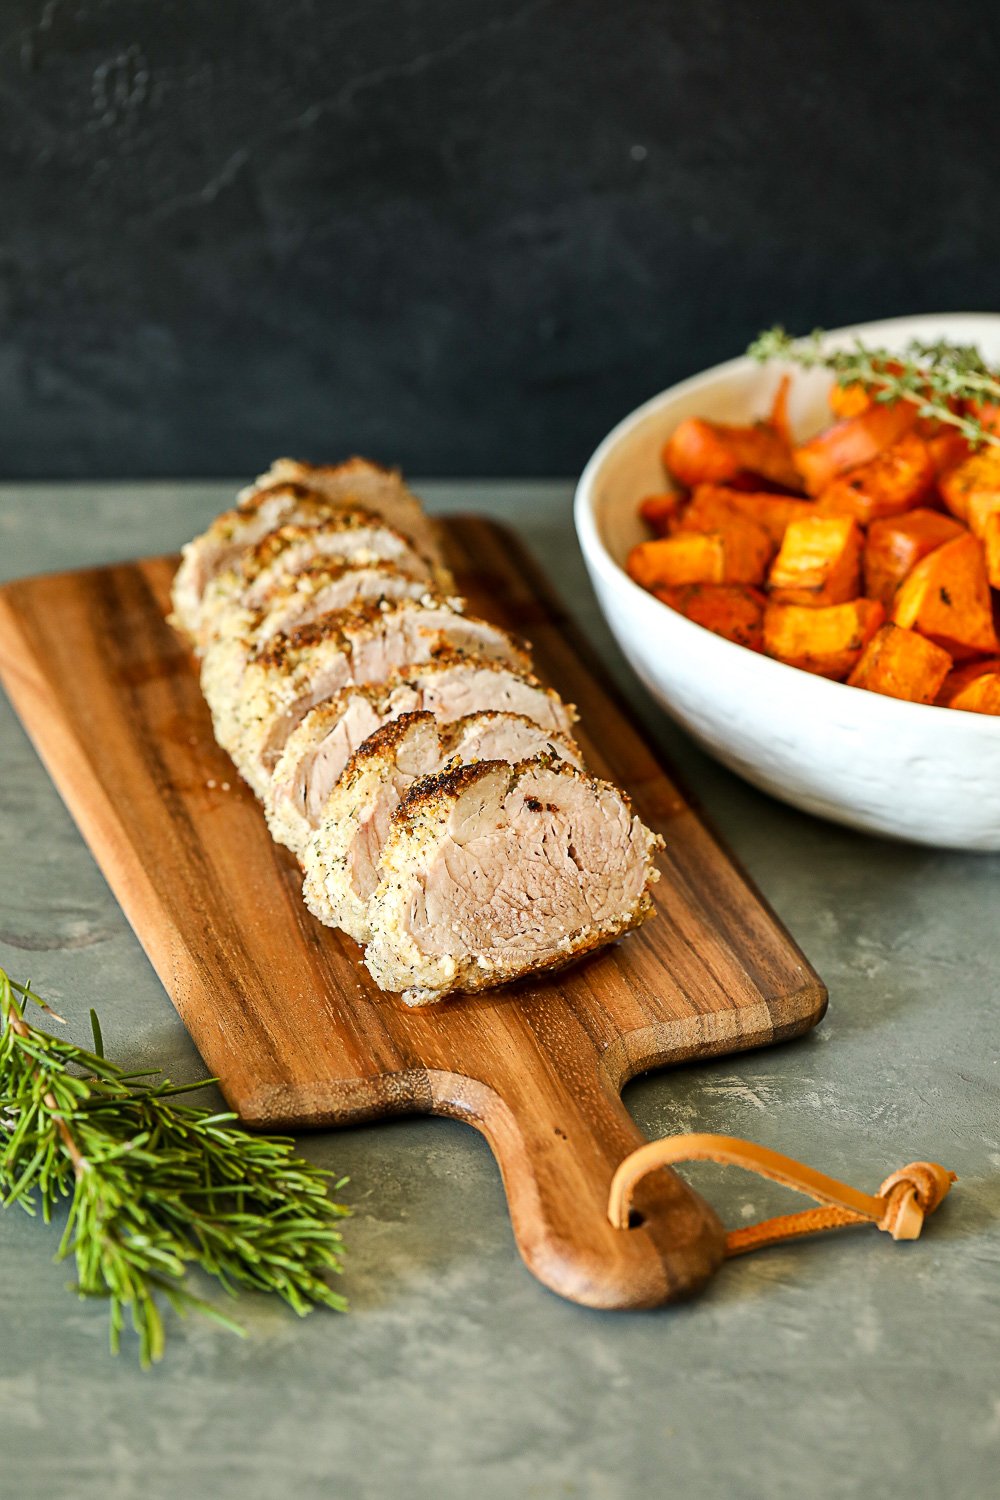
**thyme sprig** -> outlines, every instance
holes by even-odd
[[[62,1020],[32,989],[0,970],[0,1205],[16,1204],[49,1222],[58,1203],[68,1199],[69,1212],[56,1259],[75,1258],[78,1294],[110,1301],[110,1348],[117,1353],[127,1316],[139,1338],[139,1358],[145,1367],[162,1356],[164,1342],[163,1302],[182,1315],[195,1309],[238,1334],[244,1331],[219,1309],[192,1294],[185,1283],[189,1267],[200,1267],[233,1296],[241,1288],[277,1294],[301,1316],[315,1304],[342,1311],[347,1304],[325,1278],[341,1269],[342,1244],[337,1222],[349,1212],[327,1194],[332,1175],[297,1157],[291,1139],[250,1134],[232,1126],[237,1116],[180,1103],[178,1097],[212,1080],[175,1086],[157,1070],[127,1073],[106,1059],[99,1024],[91,1011],[95,1047],[91,1052],[30,1023],[25,1014],[32,1003],[57,1022]]]
[[[1000,403],[1000,376],[986,365],[976,346],[937,341],[911,340],[900,352],[868,347],[858,338],[849,348],[827,348],[824,331],[818,328],[805,338],[796,339],[778,325],[760,334],[747,349],[748,356],[762,363],[774,359],[795,363],[804,369],[823,368],[831,372],[840,386],[861,385],[876,401],[891,404],[905,399],[917,403],[920,417],[933,419],[957,429],[975,449],[985,444],[1000,445],[1000,435],[982,421],[976,410],[981,406]]]

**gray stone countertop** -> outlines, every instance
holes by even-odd
[[[52,1264],[56,1232],[12,1209],[0,1216],[0,1500],[266,1500],[408,1496],[412,1500],[620,1500],[644,1494],[765,1500],[899,1495],[977,1500],[997,1493],[1000,1453],[1000,927],[997,920],[998,860],[879,842],[797,813],[757,793],[707,759],[648,702],[618,657],[596,609],[572,536],[569,483],[473,482],[423,485],[431,509],[488,511],[518,528],[621,681],[646,724],[829,984],[830,1014],[812,1037],[781,1047],[652,1076],[630,1085],[626,1102],[649,1136],[696,1128],[747,1136],[872,1190],[890,1168],[927,1156],[958,1171],[961,1184],[918,1243],[898,1246],[869,1229],[770,1250],[726,1266],[699,1302],[645,1314],[592,1313],[558,1300],[533,1281],[515,1254],[498,1174],[484,1141],[460,1123],[422,1118],[302,1138],[309,1156],[350,1176],[346,1317],[318,1312],[303,1321],[269,1299],[242,1300],[243,1342],[202,1321],[171,1322],[165,1362],[140,1376],[131,1343],[116,1361],[106,1354],[106,1311],[67,1292],[68,1268]],[[98,1007],[112,1056],[194,1079],[201,1062],[8,705],[0,700],[0,963],[53,999],[82,1039],[89,1006]],[[174,549],[228,501],[233,485],[194,483],[0,487],[0,576],[7,577]],[[737,1171],[700,1166],[688,1174],[731,1224],[804,1203]]]

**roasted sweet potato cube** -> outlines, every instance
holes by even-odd
[[[869,597],[878,599],[888,608],[900,583],[921,559],[936,548],[962,534],[963,529],[958,521],[942,513],[926,509],[916,509],[898,517],[873,521],[868,530],[864,548],[863,565],[865,592]]]
[[[768,576],[768,592],[773,602],[809,606],[825,606],[849,602],[860,593],[860,565],[862,534],[856,522],[850,517],[812,515],[806,519],[789,523],[781,547]]]
[[[848,603],[818,608],[786,604],[769,603],[764,614],[764,651],[772,657],[817,675],[837,680],[844,680],[853,669],[866,645],[884,620],[884,610],[878,602],[860,598]]]
[[[970,457],[972,451],[967,440],[960,432],[949,426],[940,425],[938,430],[924,437],[934,467],[935,473],[938,478]]]
[[[876,403],[859,415],[838,423],[795,450],[795,461],[807,493],[818,496],[841,474],[873,459],[886,448],[897,442],[914,427],[917,420],[917,408],[910,402],[898,402],[892,405]]]
[[[993,658],[969,664],[950,673],[945,679],[938,696],[937,702],[945,707],[992,715],[1000,715],[1000,659]]]
[[[843,385],[835,382],[828,394],[828,404],[833,415],[841,420],[851,418],[867,411],[875,404],[876,398],[874,393],[859,383],[850,383]],[[902,372],[903,366],[895,360],[885,361],[881,366],[886,372],[898,374]]]
[[[982,535],[987,517],[1000,509],[1000,447],[993,445],[973,454],[970,458],[943,474],[938,481],[938,488],[949,510],[968,525],[976,535]]]
[[[679,491],[666,491],[648,495],[640,502],[639,515],[656,535],[665,536],[669,534],[683,507],[683,497]]]
[[[986,518],[982,537],[989,583],[995,589],[1000,590],[1000,512],[995,512]]]
[[[772,550],[769,538],[761,528],[739,518],[735,518],[711,533],[683,532],[664,539],[643,543],[632,549],[627,562],[627,571],[634,580],[649,589],[697,583],[721,584],[728,583],[758,584],[762,582]]]
[[[867,463],[851,470],[834,481],[820,495],[817,505],[821,513],[853,516],[863,526],[874,519],[899,514],[916,506],[927,496],[935,481],[935,471],[927,444],[915,434],[910,433]]]
[[[692,491],[689,503],[682,510],[673,528],[674,533],[689,532],[713,532],[741,517],[735,503],[739,492],[731,488],[700,483]]]
[[[952,659],[946,651],[915,632],[887,622],[877,632],[866,646],[848,680],[850,685],[895,698],[922,703],[932,703],[952,666]]]
[[[994,434],[1000,434],[1000,403],[992,402],[978,402],[969,400],[965,404],[965,413],[979,422],[985,430]]]
[[[1000,649],[993,623],[992,604],[982,543],[969,533],[964,533],[925,556],[911,571],[896,592],[890,613],[894,623],[917,631],[939,645],[958,661],[993,653]]]
[[[762,645],[765,598],[759,591],[748,586],[695,584],[676,588],[655,589],[656,596],[671,608],[703,627],[733,642],[759,651]]]
[[[768,534],[775,548],[779,547],[789,522],[815,513],[814,503],[793,497],[765,492],[746,492],[718,486],[698,485],[693,492],[690,503],[680,517],[674,529],[708,531],[729,523],[734,518],[742,518],[762,527]]]
[[[665,445],[662,454],[665,467],[681,486],[692,488],[698,484],[747,484],[756,476],[786,488],[798,489],[800,482],[790,446],[784,436],[767,422],[749,426],[735,426],[711,422],[701,418],[690,418],[680,423]]]
[[[835,382],[830,388],[828,395],[828,404],[833,416],[841,421],[850,419],[867,411],[873,403],[873,398],[863,386],[857,383],[851,383],[844,385]]]

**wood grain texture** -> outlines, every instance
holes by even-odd
[[[301,902],[299,867],[269,836],[260,809],[214,741],[193,661],[163,619],[175,560],[166,558],[18,581],[0,590],[0,676],[33,741],[229,1104],[253,1127],[344,1125],[396,1113],[431,1112],[467,1120],[487,1137],[501,1168],[518,1248],[533,1273],[564,1296],[595,1307],[648,1307],[698,1289],[722,1259],[722,1228],[712,1210],[670,1171],[646,1180],[635,1205],[641,1222],[628,1232],[613,1229],[606,1216],[608,1189],[617,1162],[644,1139],[618,1097],[624,1082],[642,1070],[784,1040],[813,1026],[824,1012],[827,993],[797,947],[678,790],[594,669],[548,590],[511,537],[491,523],[469,518],[446,523],[449,557],[473,608],[532,639],[539,672],[581,709],[580,741],[591,769],[626,787],[644,820],[666,838],[656,916],[628,939],[555,976],[413,1012],[376,990],[352,941],[316,923]]]

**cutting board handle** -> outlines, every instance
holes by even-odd
[[[532,1273],[554,1292],[591,1308],[620,1309],[650,1307],[691,1295],[703,1286],[724,1259],[725,1232],[713,1209],[668,1168],[651,1174],[637,1187],[629,1229],[616,1229],[607,1217],[610,1187],[617,1165],[647,1140],[601,1075],[595,1051],[585,1068],[573,1068],[571,1057],[554,1057],[536,1045],[526,1068],[524,1048],[509,1071],[495,1058],[489,1085],[458,1074],[432,1073],[433,1111],[468,1121],[487,1138],[502,1173],[518,1250]]]

